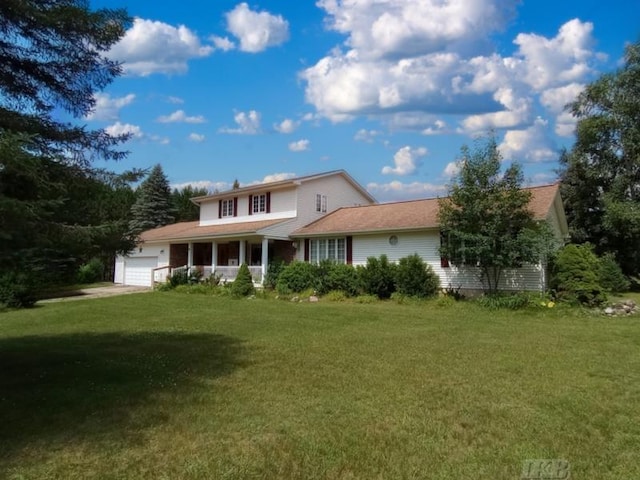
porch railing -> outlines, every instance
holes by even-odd
[[[175,273],[188,271],[189,267],[187,265],[172,268],[168,266],[164,267],[160,267],[153,270],[153,280],[157,283],[162,283],[166,281],[169,276]],[[215,271],[216,275],[221,275],[221,282],[230,282],[236,279],[240,266],[216,266]],[[254,283],[258,284],[262,284],[262,266],[249,266],[249,270]],[[214,270],[211,266],[195,266],[195,265],[189,268],[199,270],[203,273],[202,278],[206,278],[210,277]]]

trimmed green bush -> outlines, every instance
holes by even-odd
[[[316,266],[306,262],[297,261],[293,261],[280,272],[276,286],[277,293],[284,294],[298,293],[308,289],[315,289],[317,270]]]
[[[340,291],[349,297],[354,296],[358,293],[359,281],[357,270],[351,265],[337,263],[330,260],[324,260],[318,265],[315,286],[318,294],[323,295],[331,291]]]
[[[557,254],[553,262],[551,286],[555,290],[557,299],[574,303],[579,303],[590,306],[596,306],[602,304],[606,299],[604,289],[600,283],[600,261],[593,251],[593,247],[589,244],[577,245],[571,244],[562,248]]]
[[[255,294],[255,289],[249,268],[246,263],[242,263],[237,274],[236,278],[231,285],[231,291],[232,295],[240,297],[244,297]]]
[[[630,282],[623,272],[612,253],[606,253],[599,258],[599,268],[598,273],[601,286],[608,292],[613,293],[620,293],[628,291],[630,287]]]
[[[95,283],[103,279],[104,264],[97,258],[92,258],[90,261],[80,267],[78,271],[76,279],[78,283],[83,284]]]
[[[400,259],[395,273],[396,287],[397,292],[404,295],[422,298],[433,296],[440,290],[440,283],[439,278],[430,265],[426,264],[417,253]]]
[[[373,257],[368,257],[366,266],[362,267],[358,267],[357,271],[360,279],[360,283],[365,293],[370,295],[374,295],[381,299],[385,299],[390,298],[395,289],[395,275],[396,265],[389,262],[387,256],[383,254],[379,258]]]

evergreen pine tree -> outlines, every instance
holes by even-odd
[[[171,196],[171,192],[168,181],[161,167],[158,163],[151,171],[148,177],[140,186],[137,193],[137,199],[131,209],[131,219],[129,225],[130,233],[137,235],[146,230],[166,225],[174,222],[173,209]]]

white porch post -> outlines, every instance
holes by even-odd
[[[188,249],[187,268],[188,266],[187,271],[190,271],[193,265],[193,243],[189,241],[188,245]]]
[[[218,248],[218,245],[216,241],[212,241],[212,265],[211,263],[212,271],[212,275],[215,271],[217,266]]]
[[[264,282],[268,267],[268,247],[269,243],[267,238],[263,238],[262,243],[262,254],[261,263],[262,275],[261,284],[264,284]]]
[[[246,241],[244,240],[240,240],[239,243],[239,265],[241,265],[246,262]]]

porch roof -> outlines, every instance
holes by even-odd
[[[335,234],[369,233],[406,230],[422,230],[438,228],[439,224],[438,220],[439,198],[432,198],[419,200],[340,208],[316,221],[293,232],[290,236],[295,237]],[[525,188],[532,193],[529,207],[536,220],[543,220],[548,216],[559,189],[559,184]]]
[[[235,236],[240,235],[260,234],[261,229],[280,223],[289,219],[274,219],[268,220],[225,224],[223,225],[200,226],[199,221],[183,222],[164,226],[142,232],[139,239],[143,242],[155,242],[175,240],[200,239]]]

